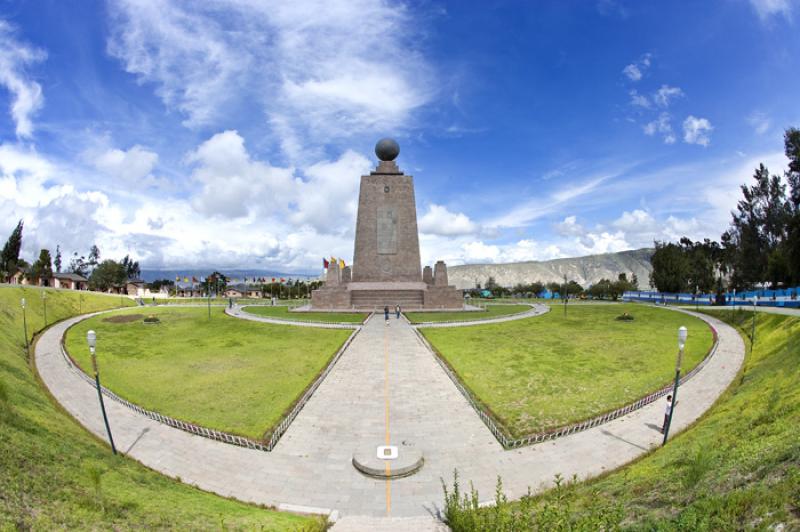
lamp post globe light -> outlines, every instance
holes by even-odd
[[[664,432],[664,436],[662,445],[666,444],[668,437],[669,431],[677,402],[677,395],[680,377],[680,373],[683,353],[688,335],[688,331],[685,326],[681,326],[678,331],[678,344],[679,350],[676,365],[676,370],[672,398],[672,404]]]
[[[29,346],[28,335],[27,331],[26,310],[26,299],[21,297],[21,305],[23,316],[23,327],[25,346],[26,350],[26,354],[30,359]]]
[[[96,357],[96,341],[97,337],[95,331],[89,330],[87,333],[87,341],[90,351],[98,396],[104,423],[112,450],[113,454],[117,454],[106,412],[100,383],[98,367]]]

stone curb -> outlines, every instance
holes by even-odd
[[[104,395],[143,416],[171,427],[213,440],[234,445],[268,452],[272,451],[302,409],[330,372],[361,329],[360,325],[350,335],[323,370],[306,390],[289,413],[284,417],[272,432],[270,438],[266,443],[246,437],[232,434],[187,422],[164,415],[158,412],[146,409],[121,397],[101,384],[101,389]],[[96,386],[94,379],[82,370],[66,351],[64,344],[66,335],[70,328],[80,322],[95,316],[112,312],[121,309],[113,309],[104,311],[83,315],[65,330],[59,341],[61,353],[68,367],[82,379],[93,387]]]
[[[570,424],[547,431],[527,435],[520,438],[512,438],[503,427],[494,420],[493,416],[482,409],[470,390],[463,384],[455,372],[449,365],[435,350],[425,337],[414,327],[413,329],[418,339],[431,353],[448,376],[501,445],[507,450],[550,441],[601,425],[637,410],[664,396],[673,390],[674,385],[670,384],[637,400],[612,411],[586,420]],[[707,355],[691,370],[679,379],[680,386],[684,384],[703,369],[716,352],[719,344],[719,339],[717,331],[712,324],[705,322],[712,331],[714,341]],[[693,315],[694,314],[678,309],[671,309],[680,312]]]

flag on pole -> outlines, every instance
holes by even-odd
[[[345,265],[345,264],[344,260],[340,258],[339,261],[339,263],[340,269],[344,269]]]
[[[329,263],[327,259],[325,258],[323,258],[323,268],[326,269],[329,267]]]
[[[175,280],[176,282],[180,282],[180,276],[176,276]]]
[[[189,281],[188,277],[184,277],[184,282],[186,283],[190,282]]]

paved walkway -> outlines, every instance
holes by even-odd
[[[529,486],[535,490],[550,486],[556,474],[586,478],[619,467],[641,455],[662,440],[657,428],[664,414],[661,401],[604,425],[554,441],[505,452],[404,320],[392,319],[387,327],[381,319],[369,320],[272,452],[250,450],[210,440],[156,423],[112,401],[106,402],[116,445],[129,456],[160,472],[221,495],[290,510],[329,512],[345,517],[341,525],[368,522],[354,516],[425,517],[435,513],[442,503],[441,477],[449,481],[456,467],[464,484],[472,481],[484,500],[490,500],[499,474],[510,497],[521,497]],[[35,360],[42,379],[57,401],[89,430],[104,439],[105,435],[95,390],[70,370],[60,352],[59,341],[65,330],[82,317],[55,324],[42,335],[36,347]],[[679,405],[673,423],[673,435],[688,426],[710,407],[735,376],[744,358],[744,345],[736,332],[712,317],[699,316],[718,328],[720,343],[717,352],[702,371],[681,388]],[[410,477],[389,481],[366,478],[351,466],[351,456],[356,447],[384,445],[387,441],[398,446],[413,445],[423,450],[426,461],[421,471]]]
[[[237,305],[230,308],[226,308],[225,313],[231,316],[252,321],[284,325],[291,325],[308,327],[327,328],[350,329],[357,329],[361,327],[361,323],[343,323],[308,321],[294,320],[276,318],[256,315],[243,310],[243,307]]]
[[[532,304],[530,309],[523,312],[491,318],[466,321],[425,322],[413,325],[418,328],[462,327],[476,325],[506,322],[533,317],[543,314],[550,311],[550,306],[539,304]]]
[[[776,314],[800,317],[800,309],[795,308],[760,306],[756,306],[756,311],[765,313]],[[720,307],[716,306],[701,307],[705,310],[720,312],[730,311],[737,309],[749,312],[753,311],[753,306],[739,305],[735,306]],[[694,306],[682,306],[678,308],[689,309],[694,309]]]

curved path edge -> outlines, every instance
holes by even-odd
[[[420,342],[430,351],[442,368],[487,427],[505,449],[517,448],[553,440],[607,423],[641,408],[670,393],[673,389],[672,383],[615,409],[590,418],[571,423],[548,430],[529,434],[516,438],[512,437],[501,423],[489,412],[484,410],[470,388],[462,380],[456,371],[436,350],[424,335],[415,327],[414,329]],[[691,369],[680,377],[679,385],[683,386],[702,369],[715,354],[719,343],[718,332],[712,324],[706,321],[713,335],[713,343],[705,357]],[[526,312],[526,317],[540,315],[542,312],[530,314]],[[680,312],[691,313],[681,309],[670,309]],[[512,321],[517,314],[508,319],[499,321]],[[470,322],[469,325],[476,325],[482,322]],[[485,320],[491,324],[495,321]]]
[[[170,427],[182,430],[189,433],[213,440],[229,444],[267,452],[272,451],[288,428],[352,342],[356,335],[361,330],[358,326],[339,348],[327,364],[304,390],[289,412],[284,415],[272,431],[268,440],[257,440],[207,427],[178,419],[145,408],[118,395],[106,387],[101,385],[103,395],[141,415]],[[68,369],[91,386],[96,387],[94,379],[83,370],[68,353],[64,344],[66,334],[71,327],[80,322],[98,315],[115,312],[122,309],[112,309],[83,315],[64,320],[70,322],[60,337],[60,350]],[[239,316],[229,314],[233,317]]]
[[[236,318],[259,322],[283,325],[288,325],[304,327],[329,328],[340,329],[359,329],[369,321],[373,317],[371,312],[363,323],[341,323],[312,321],[288,320],[256,315],[242,310],[248,305],[242,306],[235,305],[234,307],[226,308],[224,312],[228,315]]]
[[[518,320],[538,316],[546,313],[550,311],[549,305],[521,303],[529,305],[531,309],[523,312],[490,318],[467,321],[450,321],[430,322],[410,323],[415,328],[432,328],[455,327],[462,327],[498,323]]]
[[[548,442],[508,450],[504,450],[418,341],[407,323],[398,320],[387,327],[376,321],[365,326],[368,336],[358,336],[273,452],[267,453],[210,440],[158,423],[113,401],[106,404],[116,444],[124,454],[161,473],[219,495],[287,510],[338,515],[382,517],[389,513],[384,499],[387,483],[362,476],[349,464],[352,433],[371,434],[374,427],[383,435],[382,416],[378,423],[363,418],[362,425],[339,417],[362,401],[349,375],[373,362],[371,337],[403,351],[393,364],[401,364],[403,357],[413,356],[424,369],[410,374],[416,379],[410,389],[395,388],[397,399],[412,400],[433,385],[430,396],[449,405],[447,411],[409,410],[408,434],[425,447],[426,465],[417,475],[391,482],[391,517],[435,516],[443,504],[440,479],[451,480],[455,468],[464,482],[471,482],[485,500],[490,498],[499,475],[510,499],[551,487],[556,475],[586,479],[619,468],[661,444],[662,436],[658,430],[663,416],[663,403],[653,403],[607,423]],[[672,425],[672,436],[679,434],[703,415],[734,380],[744,360],[745,346],[737,331],[711,316],[697,315],[717,329],[720,338],[716,353],[695,377],[682,386]],[[106,436],[95,389],[70,370],[60,351],[60,339],[72,319],[52,326],[40,335],[34,353],[35,365],[43,382],[58,403],[88,430],[104,440]],[[331,433],[328,428],[334,420],[340,429]],[[363,417],[365,412],[357,413],[352,419]]]

